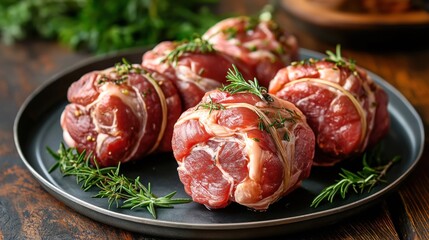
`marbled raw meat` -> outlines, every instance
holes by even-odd
[[[70,103],[66,107],[61,116],[61,123],[64,139],[67,145],[71,147],[76,147],[79,152],[86,151],[94,156],[99,166],[112,166],[139,158],[155,151],[171,151],[171,140],[174,123],[182,112],[180,98],[172,81],[155,72],[149,72],[134,64],[133,70],[124,73],[124,64],[121,71],[118,67],[87,73],[69,87],[67,96]]]
[[[194,106],[199,102],[206,92],[216,89],[226,83],[226,75],[228,70],[234,64],[247,79],[253,79],[251,72],[246,65],[222,53],[215,51],[210,52],[190,51],[186,51],[178,57],[177,62],[170,62],[165,59],[169,54],[183,43],[166,41],[160,43],[153,49],[147,52],[143,55],[142,64],[145,68],[151,69],[164,75],[173,80],[177,87],[183,103],[183,109],[187,109]]]
[[[187,193],[192,197],[194,201],[205,205],[208,209],[224,208],[231,202],[236,202],[247,207],[258,210],[265,210],[273,203],[300,185],[301,181],[309,176],[314,152],[314,134],[306,122],[305,117],[292,103],[273,97],[273,102],[268,102],[251,93],[238,93],[232,94],[215,90],[207,93],[198,105],[184,112],[175,125],[172,140],[173,152],[178,164],[178,173]]]
[[[373,146],[387,134],[389,127],[389,116],[387,108],[388,100],[387,94],[374,82],[364,69],[357,66],[352,70],[349,65],[340,65],[328,60],[311,60],[295,64],[282,69],[277,74],[269,86],[269,92],[296,105],[306,116],[309,124],[315,132],[317,149],[314,164],[317,165],[330,166],[344,159],[360,154],[369,146]]]
[[[276,74],[278,70],[288,65],[293,61],[298,60],[298,44],[296,38],[282,29],[277,23],[270,19],[256,19],[245,16],[241,16],[226,19],[217,23],[204,34],[203,38],[212,44],[216,50],[239,60],[248,65],[248,68],[253,70],[253,77],[256,77],[262,86],[268,87],[270,82]]]

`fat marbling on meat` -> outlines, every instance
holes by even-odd
[[[175,125],[173,133],[172,145],[175,158],[178,163],[178,173],[187,193],[191,196],[194,201],[203,204],[210,209],[223,208],[232,202],[257,210],[265,210],[272,204],[300,185],[301,181],[309,176],[314,153],[315,143],[314,134],[306,122],[306,117],[291,103],[271,95],[269,102],[252,93],[246,92],[232,93],[219,90],[214,90],[205,94],[201,102],[196,106],[184,112]]]
[[[273,78],[278,70],[288,65],[293,61],[298,60],[298,44],[295,37],[283,29],[274,21],[270,18],[253,18],[245,16],[239,16],[225,19],[219,22],[207,30],[203,37],[206,40],[211,43],[216,50],[230,56],[235,59],[240,60],[252,70],[253,77],[256,77],[262,86],[268,87],[270,82]],[[266,14],[260,16],[268,16]]]
[[[225,77],[229,68],[233,65],[237,66],[244,76],[248,77],[252,77],[251,70],[239,60],[236,60],[221,52],[215,51],[210,43],[200,38],[196,38],[189,41],[177,42],[166,41],[158,44],[154,48],[143,55],[142,64],[145,68],[151,69],[160,73],[173,80],[176,85],[182,100],[184,110],[194,106],[199,102],[206,92],[210,91],[222,86],[225,82]]]
[[[100,71],[94,71],[84,75],[69,87],[67,96],[70,103],[66,107],[61,116],[61,123],[64,139],[68,146],[77,148],[79,152],[84,151],[94,157],[100,167],[111,166],[137,159],[156,151],[171,151],[171,139],[174,122],[178,119],[182,111],[180,98],[172,81],[155,72],[146,71],[139,65],[124,64]]]
[[[389,128],[388,97],[382,88],[375,83],[365,70],[355,65],[353,61],[345,60],[340,57],[336,59],[327,58],[319,60],[309,59],[298,62],[280,70],[270,84],[269,92],[296,105],[306,116],[309,124],[315,132],[316,138],[316,155],[313,164],[321,166],[331,166],[340,161],[357,155],[365,151],[368,146],[373,146],[387,134]]]

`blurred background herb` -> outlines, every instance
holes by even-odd
[[[215,6],[216,0],[124,0],[120,1],[110,0],[0,0],[0,37],[5,44],[12,44],[17,41],[35,37],[46,39],[58,40],[74,49],[86,50],[97,53],[101,53],[128,48],[154,44],[164,40],[179,40],[190,37],[195,33],[201,33],[221,19],[209,9]]]

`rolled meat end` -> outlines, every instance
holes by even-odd
[[[198,37],[190,42],[173,42],[167,41],[159,43],[155,48],[145,53],[142,59],[142,66],[155,71],[172,79],[176,86],[182,100],[183,106],[185,110],[198,104],[206,92],[210,91],[222,86],[225,82],[225,76],[228,70],[233,64],[236,65],[243,75],[249,78],[252,76],[252,71],[244,64],[239,61],[231,58],[220,52],[214,50],[208,42],[203,42]],[[194,43],[198,47],[186,48]]]
[[[238,93],[232,94],[218,90],[214,90],[205,94],[201,102],[196,106],[184,112],[175,125],[172,140],[173,152],[178,164],[178,173],[186,191],[194,201],[202,204],[211,209],[224,208],[232,202],[257,210],[265,210],[272,204],[300,185],[301,181],[309,176],[314,152],[314,134],[306,122],[305,116],[292,103],[273,97],[273,102],[268,102],[251,93]]]
[[[224,19],[206,31],[203,38],[211,43],[216,50],[241,61],[249,66],[254,71],[254,75],[263,87],[268,87],[270,82],[276,74],[278,70],[288,65],[293,61],[298,60],[298,45],[295,37],[279,27],[279,25],[270,19],[255,19],[243,16]]]
[[[295,104],[306,116],[309,124],[315,133],[316,137],[316,155],[313,164],[321,166],[331,166],[343,160],[362,153],[368,146],[372,146],[378,142],[387,134],[389,127],[389,115],[387,110],[388,96],[371,78],[366,71],[359,67],[345,64],[339,65],[330,59],[304,61],[284,68],[279,71],[271,83],[269,89],[270,93]]]
[[[71,85],[68,91],[68,98],[69,102],[62,114],[61,119],[64,140],[68,146],[77,148],[79,152],[85,152],[93,156],[98,165],[102,167],[115,165],[137,159],[156,151],[171,151],[171,140],[174,123],[182,112],[180,99],[174,84],[168,79],[156,73],[151,73],[142,69],[140,65],[123,64],[101,71],[94,71],[86,74]]]

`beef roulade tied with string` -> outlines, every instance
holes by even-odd
[[[279,69],[288,65],[293,61],[298,60],[298,44],[296,38],[280,27],[276,22],[272,20],[270,12],[266,11],[257,18],[243,16],[228,18],[219,22],[210,28],[204,33],[203,38],[212,44],[216,50],[241,61],[249,67],[262,86],[267,87]]]
[[[61,117],[61,123],[65,143],[70,147],[74,147],[80,152],[84,151],[94,157],[100,167],[111,166],[137,159],[156,151],[171,151],[171,139],[174,123],[182,113],[181,100],[176,88],[172,81],[156,72],[147,71],[139,65],[133,65],[125,62],[101,71],[94,71],[84,75],[69,87],[67,96],[70,103],[65,108]]]
[[[206,92],[210,91],[222,86],[225,82],[225,77],[228,70],[233,64],[237,66],[244,76],[248,77],[252,76],[252,71],[238,59],[234,59],[223,53],[215,50],[211,43],[199,37],[196,37],[189,41],[173,42],[167,41],[159,43],[155,48],[147,52],[143,55],[142,64],[145,68],[154,70],[167,77],[173,80],[176,85],[182,100],[184,110],[194,106],[199,102]]]
[[[235,79],[228,85],[219,90],[214,90],[206,93],[200,103],[184,112],[178,120],[174,127],[172,142],[174,156],[178,164],[178,173],[186,191],[194,201],[202,204],[211,209],[223,208],[232,202],[257,210],[265,210],[272,204],[299,186],[302,180],[309,176],[314,153],[315,141],[314,133],[306,122],[306,118],[294,104],[270,95],[254,81],[246,82],[236,70],[228,73],[228,79]]]
[[[279,71],[271,83],[269,89],[270,93],[295,104],[305,115],[316,136],[316,155],[313,164],[321,166],[331,166],[347,158],[351,158],[365,151],[366,147],[373,146],[383,138],[389,130],[388,97],[384,90],[374,82],[365,70],[357,66],[354,61],[348,60],[341,57],[340,47],[338,45],[336,55],[328,50],[329,56],[322,60],[309,59],[297,62]]]

